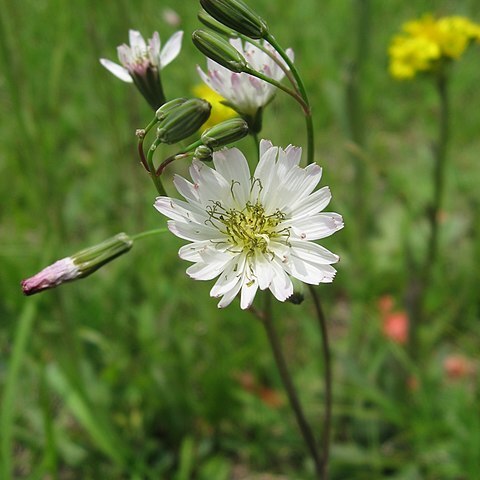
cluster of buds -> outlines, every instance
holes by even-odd
[[[225,99],[224,103],[238,113],[248,123],[251,134],[257,134],[261,130],[263,109],[272,99],[276,91],[276,83],[282,80],[289,68],[285,60],[270,44],[271,37],[267,23],[241,0],[200,0],[204,10],[199,13],[198,18],[210,30],[196,30],[192,36],[195,46],[208,58],[206,74],[198,67],[199,75],[206,84]],[[293,62],[293,52],[288,48],[286,54],[289,60]]]
[[[120,45],[117,49],[120,65],[102,57],[100,63],[122,81],[134,84],[155,112],[155,117],[145,129],[137,130],[141,160],[160,193],[163,189],[159,177],[167,164],[178,158],[192,157],[204,161],[210,161],[214,152],[243,138],[250,133],[257,135],[261,127],[261,116],[264,108],[271,100],[277,88],[273,85],[282,79],[288,71],[288,63],[267,41],[271,39],[267,23],[241,0],[200,0],[203,10],[198,17],[210,30],[198,30],[193,33],[193,42],[208,58],[208,76],[199,69],[200,75],[207,85],[224,99],[224,103],[241,116],[215,124],[201,133],[199,139],[176,154],[169,157],[157,168],[153,165],[153,154],[160,144],[176,144],[199,132],[210,116],[211,104],[202,98],[165,100],[160,71],[180,54],[183,32],[177,31],[162,48],[158,31],[146,41],[139,31],[129,30],[129,44]],[[125,234],[120,234],[102,243],[57,261],[22,283],[24,294],[30,295],[89,275],[131,248],[133,241]],[[155,138],[146,156],[142,145],[146,136],[153,127],[157,127]],[[292,62],[294,53],[288,48],[286,55]]]

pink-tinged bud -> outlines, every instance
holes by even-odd
[[[47,267],[32,277],[22,281],[21,285],[24,295],[32,295],[70,281],[86,277],[114,259],[130,250],[133,244],[133,240],[124,233],[120,233],[98,244],[80,251],[69,257],[64,258]]]
[[[47,289],[53,288],[61,284],[75,279],[79,277],[80,271],[73,261],[71,257],[66,257],[45,268],[35,275],[21,282],[22,290],[25,295],[32,295]]]

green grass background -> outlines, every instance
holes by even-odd
[[[169,234],[142,240],[131,252],[87,279],[26,299],[21,293],[19,282],[50,263],[123,230],[130,233],[165,226],[165,220],[152,207],[156,192],[136,157],[135,129],[146,125],[153,114],[134,88],[116,79],[99,64],[98,57],[116,59],[116,46],[126,41],[128,28],[140,29],[147,37],[156,29],[165,41],[175,30],[161,18],[166,6],[178,11],[186,37],[180,57],[162,72],[167,97],[186,96],[199,81],[194,65],[205,63],[188,38],[197,25],[198,2],[58,0],[0,0],[0,396],[0,479],[193,479],[268,478],[313,479],[313,471],[282,390],[261,324],[235,304],[223,311],[207,295],[212,283],[189,280],[176,253],[182,242]],[[334,354],[334,429],[331,479],[474,480],[480,476],[479,386],[476,376],[453,382],[446,379],[441,366],[446,354],[461,353],[479,362],[479,259],[480,46],[472,47],[452,71],[452,131],[441,237],[441,254],[427,301],[429,320],[421,328],[422,362],[415,362],[405,349],[382,337],[377,302],[382,294],[392,294],[401,309],[411,276],[405,254],[422,255],[428,231],[423,212],[431,194],[432,142],[435,137],[438,108],[434,89],[426,79],[401,84],[388,77],[386,52],[389,40],[404,21],[427,12],[465,15],[479,22],[478,0],[436,1],[372,0],[368,44],[360,88],[366,137],[366,150],[353,157],[345,101],[346,81],[357,44],[354,32],[359,0],[301,0],[297,2],[259,0],[254,4],[282,45],[293,47],[314,108],[317,160],[324,168],[323,182],[333,191],[332,210],[343,213],[347,227],[324,244],[343,257],[335,284],[319,288],[328,315]],[[309,300],[302,306],[276,305],[275,313],[301,397],[317,434],[322,431],[322,391],[320,345]],[[302,114],[291,99],[279,94],[265,114],[263,136],[280,145],[305,143]],[[365,172],[368,228],[362,243],[354,233],[359,199],[353,183],[355,164]],[[237,380],[247,376],[282,399],[280,407],[264,401]],[[417,391],[405,389],[405,380],[414,374],[420,383]],[[253,153],[247,139],[240,146]]]

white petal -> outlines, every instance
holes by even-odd
[[[290,205],[293,211],[292,215],[294,219],[297,219],[312,215],[321,211],[327,206],[331,199],[331,193],[329,187],[325,186],[306,197],[300,198],[295,202]]]
[[[273,147],[273,145],[271,141],[269,140],[261,139],[259,149],[259,157],[261,158],[267,150]]]
[[[187,180],[179,175],[175,174],[173,180],[173,182],[178,192],[186,199],[192,202],[199,202],[199,198],[197,190],[198,186],[197,187]]]
[[[315,188],[321,179],[322,171],[321,167],[315,164],[311,164],[304,169],[297,167],[293,168],[287,176],[283,177],[282,190],[277,189],[276,194],[276,202],[275,207],[283,211],[286,207],[291,212],[291,206],[301,199],[308,196]]]
[[[222,271],[225,263],[214,263],[210,262],[206,263],[200,262],[189,267],[186,271],[187,275],[196,280],[210,280],[217,277]]]
[[[285,153],[288,160],[288,165],[294,166],[292,165],[294,165],[298,166],[300,162],[302,153],[302,148],[291,145],[290,145],[285,149]]]
[[[138,52],[139,51],[146,51],[147,46],[145,41],[143,37],[139,31],[134,30],[130,29],[132,30],[129,30],[129,41],[130,45],[134,51]]]
[[[261,290],[264,290],[270,286],[273,277],[275,273],[275,269],[272,265],[272,261],[267,258],[263,253],[257,251],[254,258],[253,267],[255,275],[258,281],[258,285]]]
[[[148,50],[150,58],[150,60],[153,65],[158,67],[160,63],[160,53],[161,43],[159,34],[156,30],[153,34],[151,39],[149,39],[148,46]]]
[[[293,240],[290,240],[291,250],[291,255],[306,261],[317,264],[330,264],[338,262],[339,257],[320,245],[313,242]]]
[[[303,219],[290,222],[285,222],[286,224],[291,223],[291,228],[296,237],[302,240],[312,241],[327,237],[339,230],[344,226],[342,217],[338,214],[334,213],[320,213],[309,217],[304,217]]]
[[[209,294],[213,297],[218,297],[227,294],[230,290],[236,286],[239,281],[243,278],[245,265],[245,255],[240,254],[235,256],[229,261],[224,270],[211,290]]]
[[[245,310],[250,307],[253,302],[256,293],[258,289],[258,282],[253,279],[249,281],[244,283],[243,283],[241,291],[240,304],[241,309]]]
[[[178,253],[180,258],[187,261],[196,262],[201,262],[203,258],[202,256],[207,250],[212,248],[212,242],[209,240],[202,241],[191,243],[185,245],[180,248]]]
[[[198,160],[194,160],[190,169],[191,177],[198,186],[198,193],[200,201],[203,205],[209,205],[218,200],[222,200],[228,197],[231,186],[224,177],[214,170]]]
[[[276,260],[270,263],[276,274],[273,275],[271,284],[269,288],[273,295],[280,301],[284,301],[288,298],[293,294],[293,286],[291,281],[289,277],[280,264]]]
[[[239,291],[242,286],[242,281],[240,277],[237,282],[232,289],[225,294],[218,304],[218,308],[223,308],[229,305],[233,300]]]
[[[190,224],[193,223],[203,224],[209,219],[208,215],[204,210],[194,209],[193,206],[181,200],[165,197],[157,197],[154,206],[159,212],[171,219],[181,222]]]
[[[270,185],[278,185],[275,166],[278,155],[279,147],[273,147],[265,151],[265,152],[261,157],[254,174],[254,178],[260,181],[262,188],[261,195],[261,199],[265,198],[268,194],[269,189]]]
[[[128,83],[133,83],[133,80],[129,73],[127,69],[110,60],[101,58],[100,63],[108,70],[118,78]]]
[[[164,46],[160,54],[160,68],[162,69],[170,63],[177,57],[180,52],[181,48],[183,35],[183,31],[179,31],[174,34],[169,39]]]
[[[329,283],[333,281],[336,271],[331,265],[324,265],[314,264],[299,258],[291,257],[289,262],[285,266],[288,272],[294,277],[305,283],[316,285],[320,283]]]
[[[248,201],[250,190],[250,172],[247,160],[241,151],[235,148],[220,151],[213,153],[213,161],[216,169],[225,179],[231,185],[231,193],[238,207],[243,208]]]
[[[190,241],[196,242],[197,241],[210,240],[213,242],[223,243],[224,239],[219,231],[215,228],[209,226],[198,224],[187,224],[183,222],[179,222],[171,220],[166,224],[172,233],[180,238]]]
[[[207,84],[207,85],[211,87],[211,83],[210,78],[201,68],[199,65],[196,65],[196,69],[203,82]]]

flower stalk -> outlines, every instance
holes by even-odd
[[[250,306],[250,311],[261,321],[265,329],[275,361],[276,365],[293,411],[302,436],[314,462],[316,474],[318,479],[324,480],[322,463],[311,427],[307,421],[296,389],[292,379],[272,317],[271,298],[270,294],[265,295],[265,311],[259,311]]]
[[[448,71],[443,69],[434,77],[439,103],[438,137],[434,149],[434,163],[432,176],[433,190],[432,202],[427,210],[427,218],[429,225],[429,234],[426,255],[417,280],[412,280],[408,295],[408,299],[411,323],[409,346],[412,355],[418,356],[418,326],[425,316],[425,297],[432,281],[432,272],[437,261],[439,244],[440,228],[440,216],[444,195],[448,145],[450,134],[450,105],[448,84],[449,80]]]
[[[276,40],[274,36],[269,33],[266,37],[266,39],[274,48],[278,52],[289,68],[296,84],[296,89],[301,97],[303,102],[299,102],[303,110],[305,118],[307,135],[307,163],[308,165],[314,162],[314,136],[313,119],[310,104],[305,86],[301,77],[293,61],[289,57],[286,52]]]
[[[314,303],[316,314],[320,329],[322,342],[322,347],[324,374],[325,401],[324,420],[322,438],[322,460],[321,467],[322,479],[328,479],[331,430],[332,410],[332,380],[331,357],[329,343],[328,331],[326,319],[320,300],[313,286],[309,285],[309,289]]]

